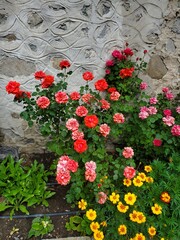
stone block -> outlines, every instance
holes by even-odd
[[[162,79],[165,74],[167,73],[167,69],[164,63],[159,55],[153,55],[150,60],[148,64],[147,72],[150,77],[154,79]]]

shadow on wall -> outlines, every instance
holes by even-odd
[[[0,129],[0,160],[4,159],[5,158],[9,155],[11,155],[15,158],[14,159],[18,160],[19,159],[18,150],[17,148],[7,146],[3,146],[4,136],[4,135]]]

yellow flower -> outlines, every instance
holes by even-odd
[[[166,240],[163,238],[159,239],[162,240]]]
[[[146,218],[142,212],[138,212],[137,215],[137,223],[141,224],[142,223],[146,222]]]
[[[137,222],[138,212],[134,210],[133,211],[133,212],[129,214],[130,220],[134,222]]]
[[[124,225],[120,225],[118,229],[119,236],[120,235],[126,235],[127,231],[127,227]]]
[[[138,175],[137,177],[133,179],[133,182],[134,186],[140,187],[144,184],[143,183],[140,177]]]
[[[104,226],[102,227],[107,227],[107,222],[105,221],[101,222],[100,225]]]
[[[145,181],[146,180],[146,176],[145,173],[141,172],[137,175],[140,177],[141,181]]]
[[[145,240],[145,236],[141,233],[137,233],[134,238],[134,240]]]
[[[86,216],[89,220],[94,221],[96,219],[97,215],[95,210],[91,209],[90,209],[86,212]]]
[[[84,199],[80,199],[82,200],[78,202],[78,206],[81,210],[85,210],[87,205],[87,203]]]
[[[152,212],[157,215],[161,214],[162,212],[162,207],[157,204],[153,204],[155,205],[151,207]]]
[[[144,170],[147,172],[151,172],[152,171],[152,167],[148,165],[144,167]]]
[[[155,236],[156,234],[156,227],[155,229],[152,225],[149,229],[148,227],[148,232],[150,236]]]
[[[151,177],[146,177],[145,181],[148,183],[153,183],[154,181],[155,180]]]
[[[130,179],[126,179],[126,177],[123,181],[123,184],[128,187],[132,184],[132,181]]]
[[[109,198],[112,203],[115,204],[118,202],[120,197],[118,193],[117,195],[114,191],[110,196]]]
[[[99,231],[94,232],[93,236],[95,240],[103,240],[104,239],[104,235],[103,232],[98,230]]]
[[[135,194],[131,193],[127,193],[126,195],[125,193],[124,199],[127,204],[132,205],[135,203],[137,196]]]
[[[117,208],[119,212],[124,213],[126,213],[129,208],[129,206],[124,205],[122,202],[118,202]]]
[[[100,227],[99,223],[97,222],[93,222],[90,224],[90,228],[92,231],[93,232],[97,231]]]

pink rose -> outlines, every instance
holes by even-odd
[[[169,92],[168,91],[165,95],[168,100],[172,100],[174,97],[175,96],[171,93]]]
[[[71,176],[70,175],[70,171],[66,170],[64,170],[62,169],[61,171],[57,172],[56,179],[58,183],[58,184],[62,185],[66,185],[70,182]]]
[[[85,117],[88,113],[88,111],[86,107],[82,106],[79,106],[77,107],[75,112],[77,116],[81,117]]]
[[[111,93],[110,96],[110,100],[114,101],[118,101],[121,95],[120,94],[118,91],[115,91]]]
[[[153,145],[158,147],[162,145],[162,140],[158,139],[154,139],[153,141]]]
[[[110,103],[104,99],[102,99],[100,100],[101,106],[101,108],[107,110],[110,108]]]
[[[141,111],[139,114],[139,118],[143,120],[144,119],[146,119],[149,115],[149,113],[145,111]]]
[[[57,103],[64,103],[62,104],[67,103],[68,99],[69,99],[68,95],[64,92],[57,92],[55,95],[55,99]]]
[[[166,93],[169,92],[169,88],[165,87],[163,87],[162,90],[162,92]]]
[[[123,114],[121,113],[115,113],[113,117],[114,122],[117,123],[124,123],[125,119]]]
[[[105,137],[107,137],[108,134],[109,136],[110,128],[107,124],[101,124],[99,130],[101,134]]]
[[[77,130],[76,130],[72,132],[72,138],[73,140],[82,139],[84,138],[84,133]]]
[[[175,118],[171,116],[165,116],[167,117],[163,117],[162,119],[165,125],[170,126],[172,126],[175,122]]]
[[[148,112],[148,107],[144,106],[142,107],[140,107],[140,111],[143,112],[144,111]]]
[[[163,114],[166,116],[171,116],[172,114],[171,110],[169,109],[165,109],[164,111],[163,109]]]
[[[148,113],[151,115],[154,115],[158,112],[157,111],[156,107],[150,106],[148,109]]]
[[[90,182],[94,182],[96,178],[96,172],[94,171],[86,170],[85,173],[85,179]]]
[[[126,158],[132,158],[134,156],[134,152],[132,148],[130,147],[124,147],[124,149],[122,153],[123,157]]]
[[[96,169],[96,163],[93,161],[89,161],[91,162],[86,162],[85,165],[85,169],[91,171],[95,171]]]
[[[179,105],[176,109],[176,111],[179,115],[180,113],[180,107]]]
[[[107,195],[103,192],[99,192],[98,195],[98,203],[100,204],[104,204],[105,203],[107,199]]]
[[[47,108],[50,104],[50,101],[47,97],[43,96],[41,97],[40,97],[36,100],[36,104],[37,104],[39,108],[43,109]]]
[[[71,118],[67,120],[66,124],[66,128],[71,131],[73,131],[78,130],[79,126],[79,125],[78,121],[74,118]]]
[[[153,97],[149,99],[150,104],[156,104],[158,102],[157,98]]]
[[[132,167],[126,166],[128,167],[125,167],[123,175],[126,177],[124,178],[131,179],[136,175],[136,170]]]
[[[88,94],[84,94],[82,97],[82,101],[86,103],[90,103],[91,99],[92,101],[93,96],[91,94],[87,93]]]
[[[171,128],[171,132],[173,136],[180,136],[180,125],[175,125]]]
[[[140,89],[143,90],[147,89],[148,86],[146,82],[142,82],[140,85]]]

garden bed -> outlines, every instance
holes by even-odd
[[[24,218],[18,218],[18,215],[22,216],[22,212],[17,212],[13,219],[11,220],[8,218],[4,219],[0,219],[0,239],[6,240],[8,239],[19,240],[23,240],[28,239],[27,236],[29,231],[31,227],[32,221],[34,218],[30,216],[32,215],[39,214],[45,215],[43,214],[48,214],[52,215],[56,212],[57,216],[50,216],[51,219],[54,225],[54,230],[50,233],[44,236],[43,237],[43,238],[47,239],[56,238],[61,238],[65,237],[78,236],[78,233],[73,232],[69,231],[66,230],[65,225],[70,216],[72,211],[76,211],[78,209],[72,209],[70,205],[66,203],[65,196],[68,189],[68,186],[64,187],[59,185],[53,187],[56,192],[56,193],[53,197],[48,200],[49,204],[49,207],[39,206],[33,208],[29,208],[30,215],[24,215]],[[5,211],[0,216],[0,217],[9,215],[9,211]],[[36,237],[37,238],[32,237],[31,239],[42,239],[42,237]]]

